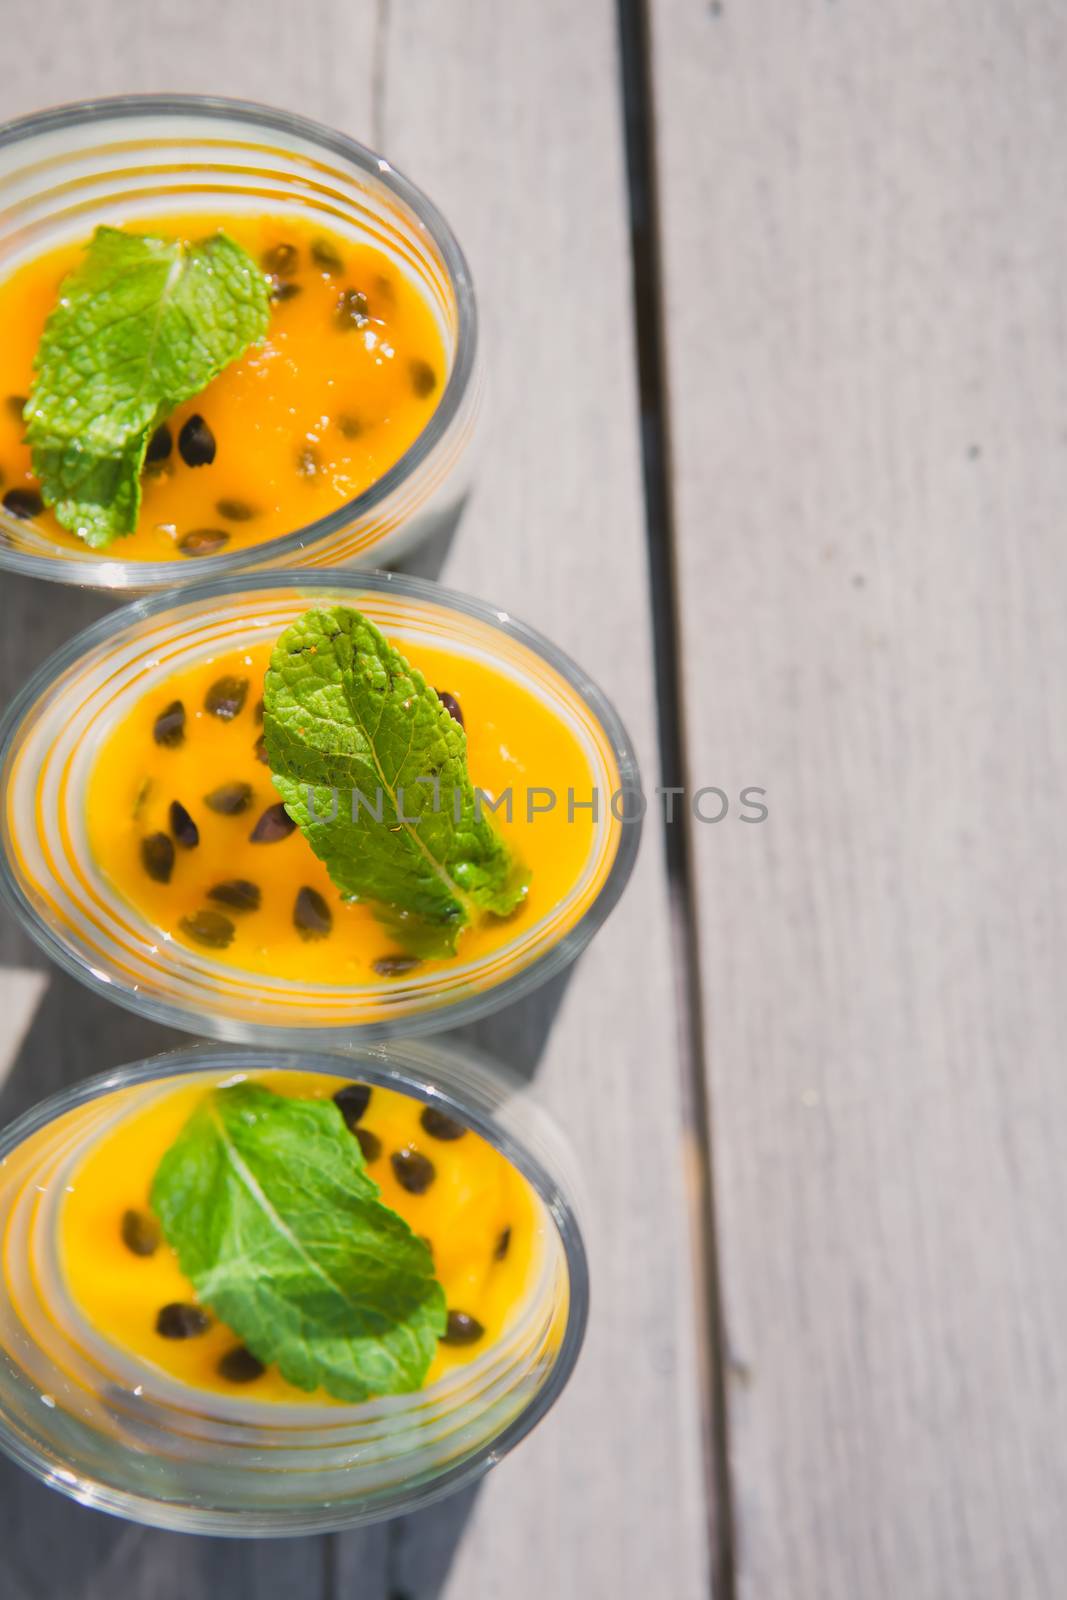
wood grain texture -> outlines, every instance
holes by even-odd
[[[515,610],[577,655],[622,706],[644,764],[651,773],[655,743],[614,17],[611,0],[520,0],[505,9],[483,0],[292,4],[241,0],[211,12],[110,0],[75,16],[54,0],[17,7],[28,46],[7,113],[74,96],[123,90],[181,88],[261,98],[315,115],[378,145],[436,197],[469,249],[479,287],[492,385],[478,487],[455,539],[422,555],[419,568]],[[556,1595],[561,1600],[608,1594],[623,1600],[662,1593],[690,1600],[706,1594],[705,1514],[681,1149],[676,1030],[663,863],[651,831],[626,900],[574,974],[477,1030],[477,1040],[537,1079],[577,1149],[589,1192],[595,1302],[588,1346],[571,1390],[535,1435],[478,1490],[368,1535],[334,1541],[324,1592],[360,1600]],[[140,1027],[55,979],[74,1012],[44,1006],[7,1090],[9,1104],[52,1073],[79,1074],[88,1058],[129,1059]],[[272,1561],[251,1547],[243,1568],[201,1570],[202,1546],[140,1533],[147,1574],[154,1562],[238,1600],[274,1593],[257,1587]],[[68,1508],[33,1488],[25,1539],[69,1524]],[[26,671],[24,641],[16,630],[7,649],[8,688]],[[56,1592],[97,1600],[98,1588],[69,1584],[71,1564],[56,1568]],[[292,1591],[313,1600],[322,1591],[317,1555]],[[67,597],[43,621],[62,638],[68,613],[87,604]],[[8,934],[11,960],[25,961],[25,947]],[[294,1571],[279,1550],[279,1586]]]
[[[1049,0],[926,4],[655,0],[652,14],[689,758],[693,783],[767,786],[770,821],[694,827],[726,1317],[734,1365],[730,1416],[744,1600],[992,1600],[1005,1594],[1053,1600],[1067,1562],[1067,1387],[1062,1350],[1067,1288],[1061,1224],[1067,1202],[1064,786],[1067,433],[1064,290],[1067,20]]]
[[[381,59],[380,141],[438,200],[468,250],[481,299],[490,394],[477,488],[439,574],[445,583],[477,592],[543,629],[580,660],[623,710],[650,784],[656,755],[615,18],[611,0],[519,0],[505,8],[485,0],[407,0],[390,6]],[[563,1600],[669,1594],[687,1600],[706,1594],[705,1514],[681,1145],[680,1086],[662,854],[651,827],[626,898],[569,979],[480,1030],[481,1041],[531,1071],[579,1155],[591,1206],[593,1309],[588,1344],[571,1389],[520,1452],[489,1476],[469,1507],[469,1523],[446,1568],[438,1553],[449,1545],[449,1507],[432,1514],[427,1538],[411,1540],[398,1528],[399,1592],[414,1597],[554,1595]]]

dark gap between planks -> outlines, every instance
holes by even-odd
[[[663,324],[664,294],[660,245],[648,0],[617,0],[626,162],[628,184],[643,474],[653,627],[653,641],[661,781],[664,786],[688,786],[680,662],[675,529],[670,477],[670,435]],[[711,1113],[705,1068],[703,1016],[690,819],[685,808],[676,807],[673,825],[662,825],[671,908],[673,948],[682,1004],[682,1065],[687,1139],[695,1146],[696,1191],[693,1202],[705,1368],[705,1454],[710,1493],[710,1539],[713,1600],[736,1600],[735,1525],[729,1454],[726,1339],[721,1294],[711,1152]]]

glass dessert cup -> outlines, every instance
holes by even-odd
[[[307,1048],[430,1031],[476,1019],[531,991],[571,962],[605,919],[625,886],[638,848],[640,779],[627,735],[611,706],[574,663],[534,632],[500,611],[427,582],[393,575],[352,573],[318,579],[302,574],[271,574],[252,582],[238,578],[132,604],[99,622],[64,647],[31,679],[0,726],[0,781],[5,799],[0,825],[0,886],[31,934],[61,966],[104,995],[155,1021],[233,1041]],[[492,942],[465,956],[463,933],[456,957],[386,976],[369,967],[342,981],[322,981],[320,961],[281,977],[266,964],[239,966],[210,950],[188,944],[137,907],[102,869],[90,843],[88,796],[109,741],[139,707],[167,702],[174,675],[243,647],[259,651],[312,606],[344,604],[362,611],[400,649],[448,651],[471,674],[495,675],[528,698],[550,725],[558,724],[582,759],[582,772],[519,772],[512,804],[525,817],[533,876],[528,901],[514,918],[496,925]],[[539,885],[535,847],[542,821],[528,812],[538,791],[556,794],[553,825],[581,843],[572,878],[548,894],[557,847]],[[254,813],[226,821],[243,841]],[[564,786],[579,784],[573,820]],[[299,834],[274,848],[307,847]],[[265,767],[262,798],[276,798]],[[122,825],[137,805],[122,797]],[[300,876],[285,880],[295,895]]]
[[[0,1133],[0,1222],[5,1290],[0,1302],[0,1448],[40,1479],[80,1502],[150,1525],[191,1532],[254,1536],[314,1533],[353,1527],[423,1505],[471,1481],[496,1462],[539,1421],[566,1385],[582,1344],[588,1306],[588,1274],[581,1233],[558,1134],[523,1089],[512,1094],[494,1069],[426,1046],[406,1044],[315,1057],[201,1046],[111,1072],[52,1097]],[[439,1109],[498,1151],[528,1185],[539,1222],[541,1246],[522,1298],[498,1338],[485,1350],[417,1392],[351,1404],[303,1395],[294,1403],[200,1390],[129,1354],[89,1326],[68,1289],[58,1244],[61,1207],[78,1182],[78,1165],[99,1139],[152,1097],[201,1081],[205,1088],[264,1071],[332,1075],[394,1090]]]
[[[473,433],[480,393],[475,302],[469,272],[457,241],[430,201],[379,157],[340,134],[290,114],[259,106],[202,97],[139,96],[60,107],[0,128],[0,278],[55,247],[86,240],[98,224],[137,227],[171,215],[272,216],[321,227],[332,237],[375,246],[428,307],[441,339],[448,373],[438,403],[413,443],[370,487],[330,513],[276,537],[215,554],[155,561],[123,559],[121,538],[105,553],[70,539],[61,542],[0,506],[0,568],[62,582],[136,593],[167,589],[246,569],[286,566],[376,566],[395,558],[454,519],[467,488],[464,458]]]

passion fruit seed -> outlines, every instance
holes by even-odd
[[[457,1310],[448,1310],[446,1330],[440,1341],[446,1345],[463,1346],[475,1343],[484,1337],[485,1330],[482,1324],[465,1312]]]
[[[505,1259],[508,1253],[511,1239],[511,1229],[509,1225],[502,1231],[498,1239],[494,1252],[494,1260],[501,1261]]]
[[[450,693],[439,689],[435,691],[440,701],[449,714],[461,727],[465,727],[464,717],[458,700]]]
[[[261,903],[261,891],[258,885],[248,880],[239,878],[220,882],[207,891],[208,898],[237,912],[253,912],[259,910]]]
[[[225,1354],[218,1363],[217,1369],[221,1376],[231,1382],[241,1384],[252,1382],[262,1376],[266,1368],[245,1346],[237,1346]]]
[[[290,276],[297,268],[299,260],[299,251],[293,244],[283,241],[267,249],[261,257],[261,264],[267,273],[285,277]]]
[[[211,1326],[211,1318],[198,1306],[187,1303],[174,1302],[163,1306],[156,1317],[156,1332],[162,1337],[173,1340],[182,1340],[204,1335]]]
[[[263,697],[260,697],[255,704],[253,711],[253,717],[256,723],[262,724],[265,712],[265,705]]]
[[[358,289],[345,288],[340,295],[335,312],[335,323],[343,330],[361,329],[368,321],[368,301],[366,295]]]
[[[365,1112],[370,1101],[372,1091],[370,1085],[355,1083],[345,1086],[334,1094],[333,1100],[339,1109],[349,1130],[354,1131]]]
[[[340,274],[344,268],[344,262],[337,248],[328,239],[317,238],[311,242],[310,253],[313,261],[322,270],[332,275]]]
[[[437,376],[435,371],[429,363],[420,358],[414,358],[409,365],[409,372],[412,386],[416,395],[421,398],[425,398],[432,394],[437,386]]]
[[[387,955],[377,959],[372,964],[372,969],[377,975],[388,978],[405,974],[415,969],[421,964],[420,958],[401,953]]]
[[[153,737],[156,744],[170,748],[176,748],[182,744],[185,738],[186,714],[182,700],[175,700],[165,707],[157,716],[153,728]]]
[[[145,1212],[129,1207],[123,1214],[121,1225],[121,1235],[124,1245],[134,1254],[143,1258],[151,1257],[158,1249],[161,1239],[161,1228],[156,1218]]]
[[[224,529],[208,528],[201,528],[186,532],[178,541],[177,547],[180,553],[190,558],[202,558],[216,554],[228,543],[230,535]]]
[[[226,675],[215,681],[208,690],[205,697],[205,709],[211,714],[225,721],[232,721],[242,710],[246,701],[250,680],[230,675]]]
[[[292,834],[296,825],[288,815],[283,804],[278,803],[269,807],[260,817],[250,836],[250,841],[257,843],[271,843],[283,840]]]
[[[269,298],[275,304],[285,303],[299,296],[302,292],[302,285],[292,280],[282,280],[275,282],[272,286]]]
[[[256,759],[263,764],[269,766],[269,759],[267,754],[265,736],[261,734],[253,747],[253,752]]]
[[[251,785],[243,781],[234,781],[220,785],[204,797],[204,803],[213,811],[221,815],[233,816],[242,814],[248,809],[255,794]]]
[[[173,440],[170,428],[166,424],[162,424],[155,431],[150,438],[146,451],[145,460],[146,464],[154,464],[161,463],[169,458],[173,449]]]
[[[328,905],[322,895],[312,888],[305,886],[299,890],[294,906],[293,923],[300,937],[306,941],[316,940],[328,937],[332,930],[332,914]]]
[[[197,824],[182,803],[176,800],[171,802],[169,809],[169,826],[175,839],[184,849],[193,849],[199,845],[199,830]]]
[[[319,473],[321,464],[318,452],[310,445],[301,448],[297,453],[296,464],[297,471],[300,476],[307,479],[314,478]]]
[[[426,1106],[420,1115],[420,1123],[425,1132],[435,1139],[444,1142],[456,1141],[466,1133],[465,1127],[434,1106]]]
[[[187,466],[195,468],[213,463],[216,455],[216,442],[213,432],[201,414],[194,414],[185,423],[179,433],[178,444],[179,453]]]
[[[227,917],[216,911],[205,908],[180,919],[179,928],[190,939],[204,947],[214,949],[224,949],[231,943],[236,931],[233,922]]]
[[[28,520],[40,515],[45,508],[40,495],[35,490],[20,488],[12,488],[3,497],[3,506],[12,515],[21,520]]]
[[[355,439],[363,433],[364,427],[359,418],[349,413],[340,413],[336,419],[336,424],[343,437],[350,439]]]
[[[436,1170],[433,1164],[426,1156],[410,1147],[406,1147],[393,1153],[391,1157],[391,1163],[396,1180],[407,1192],[418,1195],[424,1193],[434,1181]]]
[[[27,403],[27,397],[20,395],[14,394],[6,397],[5,403],[8,410],[15,419],[20,422],[24,420],[23,414]]]
[[[364,1158],[366,1162],[372,1163],[381,1157],[382,1145],[380,1138],[369,1130],[362,1127],[357,1127],[354,1132]]]
[[[228,520],[236,522],[244,522],[254,519],[259,513],[257,507],[250,503],[236,498],[223,497],[216,502],[216,509],[220,515]]]
[[[155,881],[165,885],[170,882],[175,860],[175,851],[173,842],[169,836],[161,831],[144,838],[141,844],[141,856],[142,864],[147,875]]]

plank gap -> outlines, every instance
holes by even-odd
[[[649,0],[617,0],[640,416],[642,468],[651,598],[658,743],[662,788],[690,790],[679,643],[679,609],[664,327],[664,301],[659,229]],[[728,1353],[722,1302],[711,1139],[712,1115],[705,1062],[705,1036],[690,820],[686,805],[675,806],[670,825],[664,808],[662,832],[670,900],[672,949],[678,986],[685,1143],[689,1146],[690,1210],[696,1264],[701,1335],[705,1467],[709,1491],[709,1539],[714,1600],[736,1600],[736,1557],[727,1396]]]

